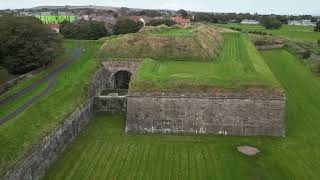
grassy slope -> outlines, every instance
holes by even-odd
[[[248,85],[263,86],[278,86],[277,82],[267,66],[263,61],[259,54],[247,38],[239,33],[224,33],[224,44],[220,53],[219,59],[215,61],[202,62],[190,61],[157,61],[149,59],[145,60],[135,75],[130,84],[130,91],[138,91],[169,90],[178,88],[183,89],[187,87],[195,89],[220,88],[233,88],[237,89]]]
[[[57,83],[54,89],[46,96],[41,99],[15,118],[0,126],[0,174],[4,173],[4,171],[23,156],[32,146],[36,144],[74,110],[77,106],[83,102],[86,94],[86,88],[89,84],[92,73],[99,67],[99,61],[94,58],[96,50],[102,45],[102,42],[96,41],[76,41],[81,45],[81,47],[87,49],[78,60],[58,75]]]
[[[254,25],[236,24],[217,24],[217,26],[222,27],[230,28],[231,27],[236,27],[241,28],[247,30],[255,30],[267,32],[277,36],[283,36],[291,39],[302,40],[307,40],[314,41],[320,39],[320,33],[314,32],[312,27],[297,26],[285,25],[280,29],[278,30],[266,30],[263,26],[259,25]]]
[[[263,56],[276,76],[285,88],[287,97],[286,121],[287,127],[287,138],[245,137],[198,136],[150,135],[128,135],[123,132],[125,117],[121,116],[98,116],[91,122],[89,126],[56,163],[48,173],[45,179],[216,179],[220,180],[225,179],[229,180],[238,179],[248,180],[267,179],[273,180],[296,179],[317,180],[320,176],[320,146],[318,142],[320,138],[320,120],[320,96],[317,95],[320,89],[320,81],[302,65],[298,61],[294,56],[283,50],[263,51]],[[257,157],[247,157],[237,152],[236,147],[241,144],[247,144],[259,147],[262,152]]]
[[[189,60],[212,60],[218,56],[219,48],[222,43],[222,37],[216,29],[208,26],[202,25],[191,30],[189,29],[172,29],[157,27],[138,33],[121,35],[108,38],[104,38],[106,41],[98,55],[99,58],[151,58],[164,59]]]

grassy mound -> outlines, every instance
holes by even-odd
[[[257,87],[261,88],[270,87],[280,87],[280,86],[247,36],[245,36],[239,33],[224,33],[224,44],[221,50],[219,58],[215,61],[200,62],[194,61],[172,61],[171,59],[160,61],[150,59],[146,59],[134,75],[130,84],[130,91],[134,92],[145,91],[143,92],[166,91],[185,91],[208,91],[216,88],[231,89],[237,90],[249,87]]]
[[[98,52],[98,57],[103,58],[148,58],[165,59],[188,60],[209,60],[217,57],[220,45],[222,44],[223,38],[220,33],[217,32],[215,28],[203,25],[193,29],[181,29],[164,27],[150,28],[139,33],[119,36],[107,39],[102,49]]]

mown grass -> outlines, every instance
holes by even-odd
[[[130,91],[162,91],[184,89],[203,90],[215,88],[238,89],[249,86],[256,87],[279,87],[279,85],[267,66],[255,48],[250,42],[247,37],[239,33],[224,33],[224,44],[220,52],[220,56],[217,60],[204,62],[192,61],[175,61],[165,60],[158,61],[150,59],[146,59],[136,72],[130,84]]]
[[[9,103],[3,106],[0,106],[0,118],[2,118],[15,110],[25,103],[30,99],[40,93],[46,89],[48,85],[48,81],[42,84],[38,87],[32,90],[32,91],[21,96],[16,99],[11,103]]]
[[[100,65],[99,61],[95,57],[96,50],[104,43],[100,41],[77,41],[78,45],[83,49],[81,57],[76,61],[60,73],[57,78],[57,83],[53,90],[47,95],[32,105],[23,112],[11,120],[0,126],[0,174],[2,174],[13,165],[21,158],[35,145],[40,142],[42,138],[48,134],[76,108],[83,102],[86,96],[89,83],[92,75]]]
[[[320,33],[314,32],[312,27],[299,26],[289,25],[283,25],[281,29],[273,30],[268,30],[263,27],[264,26],[258,25],[252,25],[233,23],[229,23],[231,24],[216,24],[216,26],[228,28],[234,27],[236,28],[240,28],[244,30],[256,31],[260,31],[270,33],[275,36],[281,36],[296,40],[302,40],[315,41],[319,39],[320,39]]]
[[[99,115],[92,120],[89,125],[54,165],[49,171],[44,179],[177,179],[214,179],[221,180],[225,179],[254,180],[283,180],[287,179],[312,180],[318,180],[320,176],[320,146],[318,142],[320,138],[320,97],[318,93],[320,89],[320,79],[306,69],[295,57],[284,50],[272,50],[261,52],[264,58],[277,78],[285,89],[287,99],[286,114],[287,138],[249,137],[226,137],[205,135],[201,136],[179,135],[137,135],[124,133],[125,117],[120,115]],[[255,157],[248,157],[237,152],[236,147],[244,144],[258,147],[262,152]]]

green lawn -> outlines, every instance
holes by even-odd
[[[320,89],[320,79],[307,70],[295,57],[284,50],[270,50],[261,53],[274,73],[285,89],[287,100],[286,115],[287,133],[285,138],[249,137],[228,137],[204,135],[200,136],[174,135],[129,135],[124,133],[125,117],[120,115],[98,115],[91,121],[89,125],[53,166],[46,175],[45,179],[161,179],[189,179],[246,180],[250,179],[255,180],[282,180],[286,179],[309,180],[318,180],[320,176],[320,127],[320,97],[318,93]],[[248,157],[237,152],[236,147],[243,144],[255,146],[261,150],[260,154],[254,157]]]
[[[68,67],[57,76],[57,83],[53,90],[47,95],[32,105],[23,112],[11,120],[0,126],[0,174],[4,173],[6,169],[13,165],[31,149],[36,144],[45,136],[49,133],[76,108],[84,101],[87,93],[87,88],[90,82],[91,77],[100,65],[100,62],[95,57],[96,50],[104,43],[100,41],[75,41],[75,43],[83,49],[85,49],[79,59]]]
[[[258,52],[245,35],[238,33],[224,33],[224,44],[221,50],[219,58],[213,61],[200,62],[198,61],[163,61],[165,60],[158,61],[150,59],[146,59],[136,73],[130,84],[130,91],[155,91],[160,90],[164,91],[169,90],[185,89],[204,90],[212,88],[218,88],[237,89],[249,86],[258,87],[278,87],[277,82]]]
[[[74,16],[37,16],[37,18],[41,20],[44,24],[57,24],[63,22],[63,21],[67,21],[72,22],[76,20],[76,17]]]
[[[220,27],[231,28],[231,27],[240,28],[245,30],[249,30],[253,31],[253,30],[266,32],[270,33],[275,36],[281,36],[286,37],[290,39],[299,40],[304,40],[315,41],[319,39],[320,39],[320,33],[316,32],[313,31],[313,27],[298,26],[288,25],[282,25],[284,26],[280,29],[276,30],[266,30],[263,26],[259,25],[250,25],[242,24],[233,23],[229,24],[215,24]]]

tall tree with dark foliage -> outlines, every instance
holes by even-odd
[[[143,23],[139,21],[137,22],[134,21],[126,18],[120,18],[115,25],[113,29],[113,33],[116,35],[130,33],[135,33],[139,31],[143,26]]]
[[[65,38],[70,39],[79,39],[92,40],[96,40],[109,35],[108,31],[105,26],[106,25],[102,22],[92,21],[87,21],[73,22],[73,23],[66,21],[65,21],[60,24],[60,32]]]
[[[32,17],[1,16],[0,19],[0,65],[4,67],[11,73],[16,74],[20,74],[28,72],[47,65],[51,63],[62,51],[62,45],[60,36],[54,32],[46,25],[42,24],[42,22],[36,18]]]

